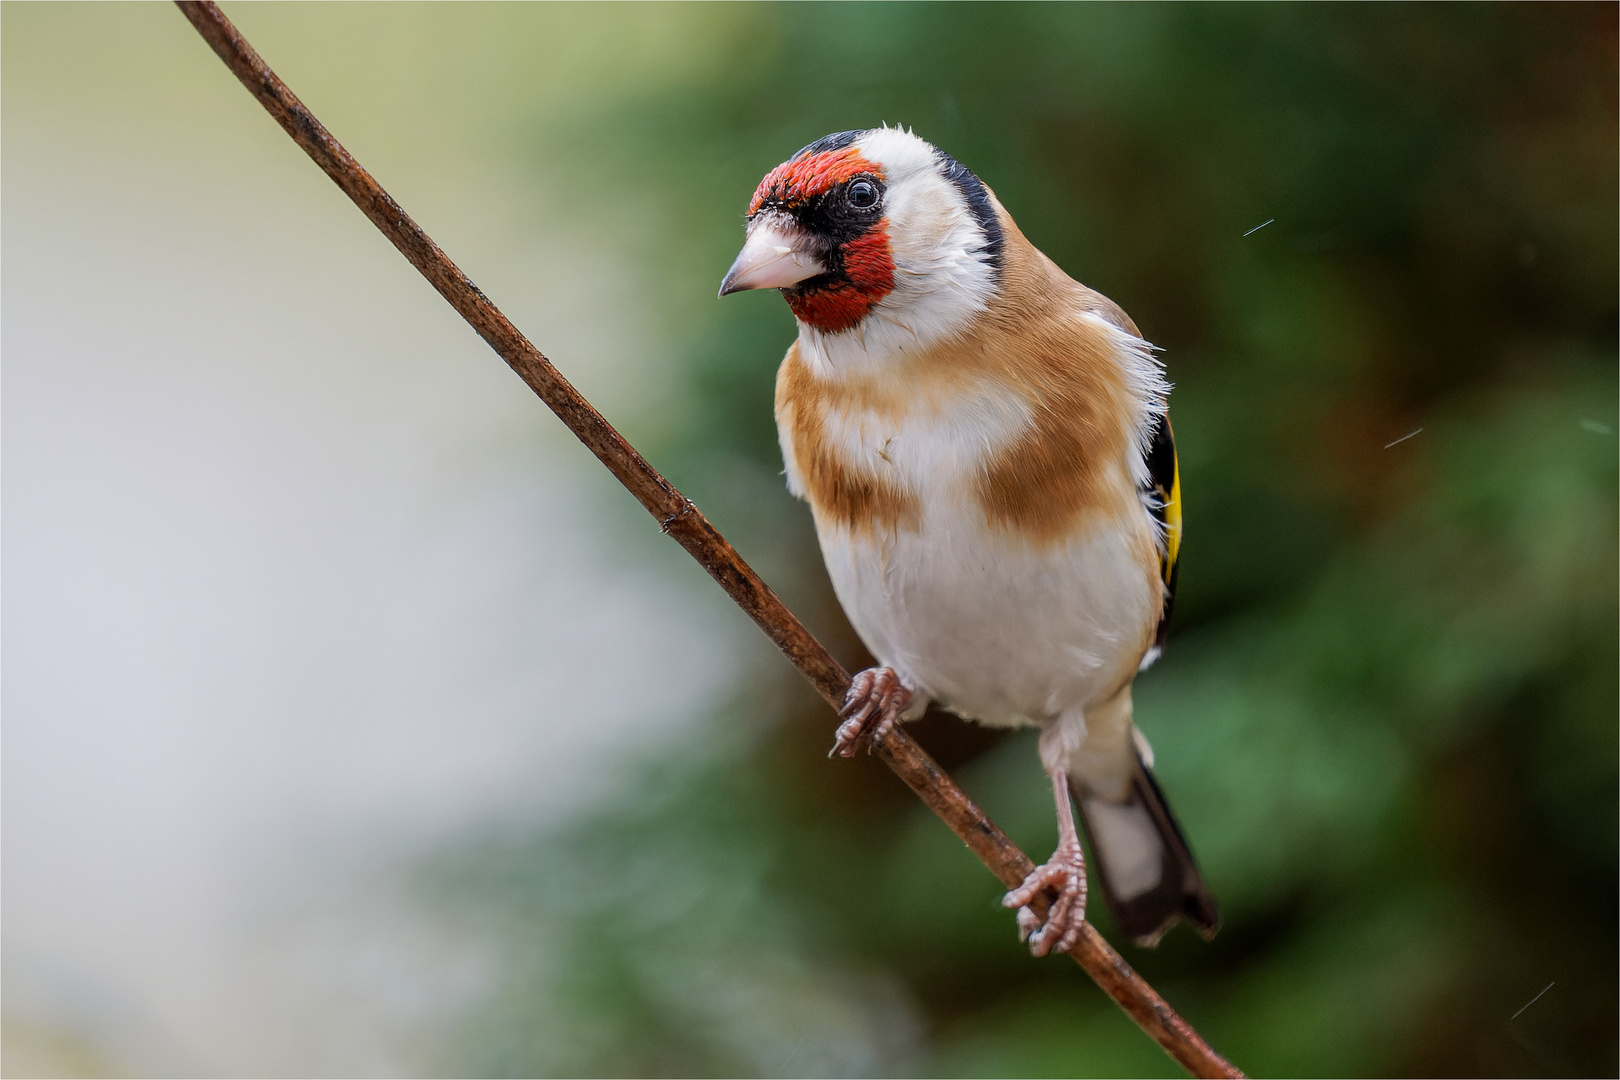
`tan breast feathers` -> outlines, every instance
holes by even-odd
[[[855,416],[898,425],[909,416],[936,414],[988,388],[1020,402],[1017,426],[996,432],[954,429],[953,438],[973,441],[974,466],[964,475],[965,494],[990,527],[1040,547],[1070,539],[1092,514],[1110,518],[1139,509],[1129,465],[1139,407],[1109,328],[1086,314],[1089,310],[1118,323],[1123,317],[1103,298],[1072,281],[1024,241],[1013,226],[1009,231],[1003,293],[961,338],[884,364],[881,374],[839,378],[818,377],[794,344],[781,367],[777,384],[777,416],[806,495],[818,516],[861,534],[919,527],[919,486],[882,459],[861,461],[832,430]]]
[[[855,461],[828,437],[827,423],[830,411],[873,407],[886,412],[896,403],[858,392],[861,388],[815,378],[801,358],[797,342],[790,349],[777,377],[776,412],[785,447],[790,450],[804,493],[819,518],[828,518],[855,533],[891,532],[897,529],[916,529],[919,523],[917,494],[903,490],[896,475],[884,475]]]

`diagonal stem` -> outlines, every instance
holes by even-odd
[[[510,322],[335,139],[267,65],[211,0],[176,0],[182,12],[247,89],[410,262],[660,523],[661,530],[683,545],[836,710],[843,704],[850,676],[714,528],[694,504],[657,472]],[[1195,1077],[1241,1077],[1241,1073],[1224,1060],[1140,977],[1088,922],[1070,954],[1125,1012]],[[1020,884],[1034,866],[921,747],[899,727],[874,750],[1009,888]]]

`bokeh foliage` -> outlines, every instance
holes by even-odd
[[[714,300],[753,185],[774,164],[822,133],[885,123],[910,125],[979,172],[1039,246],[1073,275],[1118,300],[1165,352],[1189,521],[1174,635],[1165,660],[1138,683],[1137,718],[1158,749],[1159,774],[1223,905],[1224,929],[1212,945],[1177,931],[1157,951],[1126,954],[1222,1050],[1255,1075],[1614,1075],[1616,1062],[1617,735],[1616,27],[1614,6],[856,5],[683,8],[719,61],[673,88],[639,89],[533,124],[535,184],[580,204],[606,242],[630,247],[650,273],[639,302],[657,309],[686,392],[626,427],[852,665],[864,659],[825,585],[806,512],[782,491],[770,402],[775,366],[794,331],[784,304],[769,294]],[[1175,1067],[1067,962],[1029,960],[986,872],[875,762],[827,762],[831,716],[775,663],[761,670],[690,750],[643,762],[620,801],[562,832],[519,832],[450,853],[428,874],[433,892],[504,943],[502,992],[467,1023],[463,1069],[497,1075],[1176,1075]],[[1055,837],[1033,743],[931,716],[917,733],[1012,836],[1041,858]]]

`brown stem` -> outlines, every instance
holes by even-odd
[[[233,73],[334,182],[659,522],[662,530],[683,546],[772,640],[835,709],[843,704],[850,676],[713,527],[697,507],[662,477],[508,320],[333,137],[265,63],[211,0],[176,0],[180,9]],[[900,728],[874,750],[1008,887],[1016,886],[1034,868],[1030,860],[1004,835],[922,748]],[[1203,1041],[1088,923],[1071,955],[1121,1008],[1195,1077],[1242,1077]]]

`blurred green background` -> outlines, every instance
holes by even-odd
[[[807,511],[784,492],[770,409],[773,376],[794,324],[775,295],[713,298],[759,176],[822,133],[885,123],[908,125],[977,171],[1036,244],[1072,275],[1118,301],[1164,352],[1183,472],[1187,528],[1174,628],[1165,658],[1137,684],[1137,720],[1157,749],[1158,773],[1223,908],[1224,927],[1211,945],[1183,930],[1127,957],[1222,1052],[1253,1075],[1613,1075],[1617,1072],[1617,420],[1616,7],[1591,5],[919,5],[226,7],[267,58],[394,193],[388,154],[490,161],[510,202],[481,205],[493,231],[541,212],[567,222],[577,249],[608,252],[629,270],[592,316],[647,328],[619,379],[657,393],[622,392],[621,425],[851,666],[865,659],[826,585]],[[466,1075],[742,1075],[1171,1076],[1177,1068],[1068,962],[1030,960],[985,870],[875,761],[826,761],[833,719],[784,662],[756,648],[723,692],[674,739],[621,746],[618,783],[567,814],[511,815],[419,849],[403,886],[424,917],[484,944],[487,974],[421,1060]],[[1032,737],[990,734],[932,713],[915,732],[1002,827],[1039,859],[1056,839]],[[596,543],[705,589],[623,501],[611,505]],[[169,11],[145,9],[207,92],[247,116],[249,103]],[[322,110],[340,83],[380,118]],[[455,206],[454,168],[423,197]],[[6,8],[7,56],[31,30]],[[544,350],[548,324],[517,318]],[[455,258],[459,242],[418,215]],[[342,244],[381,243],[346,225]],[[499,304],[507,295],[464,261]]]

